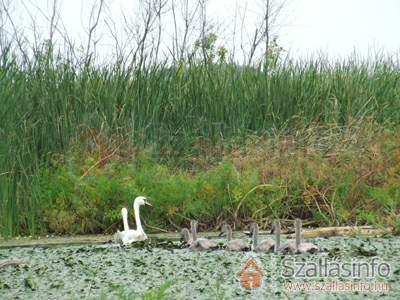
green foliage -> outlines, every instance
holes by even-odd
[[[166,291],[176,283],[177,282],[173,281],[168,281],[158,288],[152,289],[152,290],[147,292],[142,295],[142,299],[145,300],[153,300],[164,299],[168,297],[169,295],[170,294]]]
[[[217,36],[216,34],[211,32],[205,35],[204,38],[197,40],[194,45],[194,53],[206,60],[207,64],[213,63],[215,57],[217,52],[220,63],[225,58],[226,50],[225,48],[219,48],[218,51],[215,50],[215,44],[217,40]]]
[[[399,236],[400,236],[400,220],[398,217],[394,222],[393,230],[393,234]]]
[[[400,208],[400,185],[398,184],[394,186],[376,187],[372,187],[368,188],[368,193],[371,198],[372,201],[377,204],[381,206],[388,212],[395,211]]]
[[[367,133],[369,127],[365,124],[352,130],[351,137],[357,137],[358,143],[346,142],[348,134],[347,130],[328,139],[323,143],[329,143],[329,148],[320,141],[316,144],[310,144],[315,135],[321,135],[321,129],[310,129],[296,132],[296,139],[289,135],[266,139],[245,140],[244,142],[226,146],[221,158],[217,160],[206,153],[216,153],[208,144],[201,152],[203,156],[182,158],[180,163],[168,160],[164,162],[155,159],[152,150],[141,151],[137,154],[126,155],[131,146],[127,145],[113,150],[114,156],[109,159],[88,141],[71,143],[70,150],[64,155],[53,155],[50,164],[36,173],[29,194],[35,200],[35,213],[32,217],[37,232],[64,234],[115,232],[121,225],[120,211],[122,207],[131,208],[134,197],[141,195],[149,196],[153,208],[142,208],[141,212],[147,225],[172,229],[185,225],[189,218],[194,218],[212,228],[223,221],[235,222],[237,226],[253,221],[261,223],[274,218],[295,218],[312,219],[319,224],[328,225],[351,224],[384,224],[397,227],[400,189],[396,178],[400,156],[394,155],[393,148],[386,146],[399,138],[395,131],[388,135],[380,130],[370,137]],[[106,139],[96,136],[97,143]],[[130,209],[130,220],[134,218],[132,209]],[[376,157],[371,160],[372,152]],[[187,164],[195,160],[195,164]],[[365,155],[359,155],[363,150]]]
[[[110,216],[93,215],[90,211],[93,206],[109,207],[127,201],[128,194],[146,193],[156,188],[163,209],[170,205],[171,212],[187,206],[191,214],[198,215],[201,210],[199,203],[186,204],[193,194],[210,193],[206,218],[214,218],[221,213],[218,208],[227,205],[222,211],[224,215],[232,211],[241,192],[245,194],[256,184],[269,183],[257,181],[257,175],[241,173],[249,179],[233,186],[231,182],[214,194],[206,189],[221,188],[219,175],[214,177],[208,188],[180,173],[174,174],[174,183],[168,177],[155,188],[147,177],[156,174],[141,174],[146,184],[123,188],[118,180],[110,182],[106,172],[101,180],[85,176],[83,180],[78,180],[84,170],[100,159],[104,159],[119,147],[130,145],[136,155],[147,148],[156,163],[163,163],[156,171],[171,173],[164,165],[188,163],[186,157],[196,157],[198,140],[209,141],[209,149],[223,148],[234,140],[254,135],[261,137],[271,133],[283,135],[314,124],[334,127],[351,126],[373,118],[376,126],[385,127],[389,132],[400,119],[400,91],[398,66],[395,62],[378,58],[373,64],[353,59],[333,64],[320,60],[296,63],[290,62],[281,63],[276,57],[282,50],[273,42],[269,59],[274,66],[274,72],[267,72],[260,66],[240,66],[225,62],[227,52],[216,47],[216,36],[209,34],[197,46],[206,50],[206,61],[193,60],[169,66],[163,64],[150,66],[127,67],[121,62],[100,67],[85,60],[80,64],[53,52],[51,45],[46,44],[28,61],[20,62],[10,50],[0,53],[0,186],[0,230],[5,235],[38,232],[37,221],[44,206],[51,199],[51,204],[68,209],[71,204],[79,212],[76,216],[66,213],[45,216],[53,219],[57,216],[65,222],[78,224],[74,231],[98,231],[115,218],[115,212]],[[264,192],[274,198],[271,205],[283,209],[293,205],[303,214],[300,195],[306,190],[313,202],[323,185],[332,184],[310,174],[309,183],[303,181],[301,173],[297,173],[297,177],[289,178],[285,195],[280,191],[258,191],[245,202],[244,210],[264,202]],[[88,160],[75,163],[76,170],[70,170],[70,160],[57,170],[64,185],[35,191],[36,183],[52,162],[53,156],[65,157],[72,142],[82,141],[90,151],[97,150],[97,156],[81,154]],[[344,222],[347,209],[342,206],[343,216],[333,216],[334,212],[316,208],[322,221],[335,220]],[[221,161],[220,151],[206,153],[214,165]],[[352,188],[350,202],[360,193],[365,193],[364,188],[356,182],[356,188]],[[108,140],[84,139],[88,131],[94,137],[103,136]],[[292,187],[290,180],[295,184],[304,183],[302,191]],[[399,142],[393,141],[386,146],[396,156],[392,147]],[[181,185],[188,186],[186,191],[175,192]],[[398,172],[398,165],[393,164],[392,173]],[[89,224],[89,218],[94,218],[97,224]],[[393,203],[386,202],[385,207],[394,207]],[[285,203],[278,200],[286,196]],[[219,64],[213,63],[217,56]],[[281,180],[274,183],[280,186]],[[311,143],[318,144],[316,139]]]
[[[111,166],[98,175],[82,178],[75,173],[75,169],[67,171],[63,166],[49,170],[40,176],[40,181],[34,185],[35,191],[41,198],[41,205],[40,214],[44,232],[48,231],[58,233],[93,233],[106,231],[108,226],[115,226],[120,220],[120,209],[124,206],[131,206],[131,198],[137,193],[134,186],[123,176],[126,170],[117,168],[113,169]]]
[[[147,195],[153,204],[153,208],[141,210],[145,219],[154,225],[162,227],[167,227],[171,225],[171,220],[178,224],[186,218],[192,217],[211,222],[222,216],[229,217],[237,203],[230,198],[229,188],[242,195],[252,188],[257,182],[257,176],[253,174],[248,177],[239,176],[231,162],[227,161],[207,171],[201,172],[194,176],[183,170],[172,169],[164,165],[160,165],[149,159],[144,159],[135,163],[128,163],[118,160],[84,177],[80,175],[82,166],[78,164],[78,159],[74,158],[67,158],[70,162],[68,170],[63,164],[45,170],[37,176],[37,180],[34,185],[34,193],[41,196],[41,208],[40,213],[43,232],[68,233],[97,233],[106,231],[113,232],[120,226],[120,210],[123,206],[132,207],[133,198],[140,194]],[[82,153],[73,153],[78,157],[82,157]],[[94,162],[87,157],[84,161]]]
[[[122,287],[118,286],[114,288],[113,294],[113,298],[119,299],[130,300],[155,300],[170,299],[172,295],[174,295],[167,291],[177,283],[173,280],[171,280],[166,282],[159,287],[153,288],[145,292],[140,294],[132,292],[126,292]],[[98,297],[95,298],[100,299],[109,299],[109,295],[103,293]]]
[[[272,68],[273,69],[277,67],[278,65],[279,60],[281,56],[284,51],[284,48],[278,44],[278,37],[274,36],[268,47],[268,51],[265,55],[265,61],[264,63],[268,69]]]

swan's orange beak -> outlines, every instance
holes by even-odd
[[[152,206],[150,202],[147,200],[146,201],[145,199],[144,204],[148,206]]]

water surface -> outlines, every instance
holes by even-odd
[[[294,299],[362,299],[366,298],[371,299],[400,299],[400,237],[377,238],[331,237],[310,240],[320,245],[323,251],[314,255],[307,254],[297,255],[238,253],[221,250],[210,252],[191,252],[186,248],[182,248],[180,242],[155,240],[122,248],[110,244],[34,247],[20,247],[0,248],[0,259],[27,258],[31,260],[30,264],[0,269],[0,293],[3,299],[77,299],[81,298],[96,299],[112,299],[119,298],[132,299],[149,298],[149,291],[156,295],[155,300],[161,295],[160,287],[165,287],[165,299],[260,299],[264,298],[275,299],[289,298]],[[390,264],[390,275],[386,277],[375,274],[368,277],[364,268],[360,278],[346,278],[342,275],[329,277],[319,275],[308,278],[295,278],[284,273],[284,264],[294,267],[305,262],[309,269],[310,262],[371,262],[374,257],[376,262]],[[388,292],[375,292],[359,291],[347,292],[317,291],[309,292],[284,290],[290,282],[309,283],[314,284],[334,281],[347,282],[383,282],[391,286]],[[251,291],[242,289],[237,274],[249,256],[254,257],[264,274],[262,288]]]

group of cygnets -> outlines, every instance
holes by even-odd
[[[281,227],[279,220],[275,220],[272,225],[272,230],[275,234],[275,240],[269,238],[259,241],[258,237],[259,227],[257,223],[252,223],[250,227],[250,234],[252,237],[252,243],[244,239],[233,239],[231,225],[225,224],[222,226],[220,235],[226,235],[227,239],[225,245],[225,249],[229,251],[249,251],[251,250],[257,252],[281,252],[286,254],[307,253],[314,253],[319,251],[319,247],[309,242],[302,242],[301,237],[301,219],[295,219],[295,240],[289,240],[282,244],[280,242]],[[199,251],[219,249],[219,245],[215,240],[211,240],[203,237],[197,238],[197,231],[198,221],[192,220],[190,224],[190,230],[184,227],[181,231],[181,238],[189,245],[189,249]]]
[[[222,226],[220,235],[226,235],[227,239],[225,249],[231,251],[247,251],[252,250],[258,252],[272,252],[295,253],[303,253],[307,252],[312,253],[319,251],[319,247],[311,243],[301,241],[301,219],[295,219],[295,240],[289,240],[281,245],[280,240],[281,228],[279,220],[275,220],[272,225],[272,230],[275,234],[275,240],[271,239],[267,239],[259,241],[258,236],[259,228],[257,223],[252,223],[250,227],[250,234],[253,236],[251,245],[247,240],[239,239],[233,239],[231,225],[225,224]],[[114,235],[114,241],[120,245],[126,245],[134,242],[147,240],[147,236],[144,231],[141,223],[139,210],[140,206],[152,206],[147,198],[139,195],[134,201],[133,207],[136,225],[136,230],[130,228],[128,222],[128,212],[127,208],[122,208],[121,212],[124,231],[117,231]],[[198,238],[197,233],[198,221],[192,220],[190,224],[190,230],[184,227],[181,231],[181,237],[189,246],[190,250],[214,250],[220,248],[218,243],[214,240],[210,240],[203,237]]]

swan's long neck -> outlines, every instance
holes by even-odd
[[[122,213],[123,223],[123,225],[124,231],[128,231],[129,229],[128,219],[128,215],[127,210],[124,210],[120,213]]]
[[[188,229],[184,228],[183,230],[182,228],[181,234],[185,242],[188,243],[190,242],[190,233]]]
[[[296,219],[295,222],[295,228],[296,244],[296,250],[298,250],[301,242],[301,221],[300,219]]]
[[[138,203],[134,203],[134,208],[135,220],[137,228],[137,232],[138,231],[142,233],[144,233],[141,223],[140,215],[139,210],[139,205]]]
[[[280,243],[280,237],[281,229],[279,220],[277,220],[274,222],[275,236],[276,241],[275,242],[275,247],[274,251],[277,252],[279,251]]]
[[[253,247],[256,248],[258,244],[258,230],[259,232],[258,224],[254,223],[253,226],[252,239],[253,237]]]
[[[227,239],[229,242],[232,238],[232,229],[229,225],[227,228]]]
[[[191,226],[192,237],[193,241],[197,240],[197,224],[196,222],[192,220],[190,224]]]

